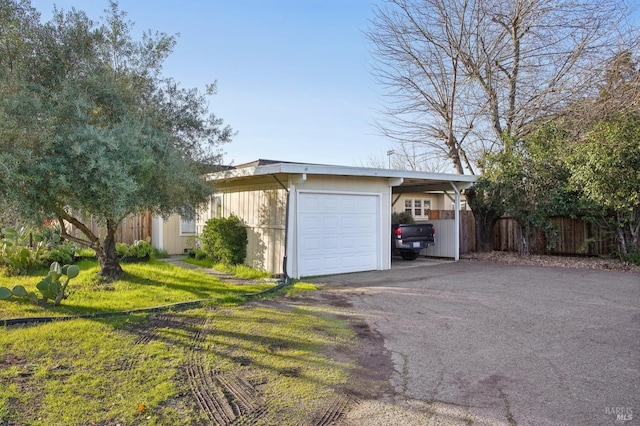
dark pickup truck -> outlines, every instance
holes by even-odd
[[[404,260],[414,260],[418,257],[420,250],[427,248],[435,243],[435,227],[431,224],[422,223],[424,224],[416,223],[418,224],[404,224],[392,225],[392,234],[391,245],[393,254],[400,254]]]

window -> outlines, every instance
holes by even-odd
[[[460,210],[463,211],[467,210],[467,204],[466,200],[461,200],[460,203]],[[451,206],[451,210],[455,210],[455,203],[452,203]]]
[[[180,219],[180,235],[195,235],[196,233],[196,222],[195,218],[188,219],[181,216]]]
[[[410,214],[416,218],[421,218],[428,219],[431,206],[431,199],[405,199],[405,212]]]
[[[215,195],[210,198],[210,214],[211,218],[218,218],[222,217],[222,195],[218,194]]]

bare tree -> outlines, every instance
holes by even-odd
[[[379,80],[389,91],[391,101],[378,125],[383,134],[402,145],[411,144],[422,145],[423,150],[427,150],[449,159],[457,172],[462,174],[468,160],[463,146],[464,140],[473,126],[474,116],[464,114],[462,108],[458,108],[457,101],[470,87],[470,79],[463,75],[463,65],[459,54],[467,34],[464,20],[458,20],[445,5],[445,1],[436,0],[422,3],[398,0],[388,2],[388,8],[378,8],[373,28],[368,33],[377,61],[374,71]]]
[[[631,44],[620,36],[627,10],[621,0],[387,0],[377,10],[368,35],[376,62],[373,71],[385,89],[389,102],[377,124],[382,133],[397,142],[415,145],[449,160],[458,173],[477,173],[477,160],[485,153],[500,150],[505,138],[520,137],[528,133],[532,123],[557,116],[569,103],[593,90],[593,79],[598,73],[594,71],[618,50],[621,43]]]
[[[387,151],[386,155],[371,155],[367,158],[356,161],[356,165],[361,167],[388,168],[398,170],[406,170],[427,172],[434,173],[443,173],[450,172],[451,168],[449,163],[436,154],[424,151],[416,151],[416,145],[397,142],[392,148]]]
[[[542,122],[556,118],[578,99],[590,97],[597,93],[597,81],[601,79],[607,61],[623,48],[632,49],[637,46],[637,31],[624,25],[629,13],[624,0],[385,0],[377,10],[368,34],[376,61],[373,71],[386,91],[389,101],[378,123],[378,128],[396,143],[413,145],[420,151],[435,153],[448,160],[458,173],[478,173],[480,159],[487,153],[501,151],[505,142],[525,136]],[[502,213],[488,188],[479,186],[466,193],[476,219],[476,240],[479,250],[490,250],[492,227]]]

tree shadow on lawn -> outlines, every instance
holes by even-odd
[[[243,295],[262,291],[275,286],[273,283],[263,284],[255,284],[243,285],[228,283],[204,273],[192,272],[186,277],[178,277],[172,280],[166,280],[151,278],[131,272],[125,271],[121,279],[143,286],[159,288],[164,288],[189,293],[201,299],[208,298],[216,299],[216,295],[227,297],[231,295],[239,297]],[[175,282],[180,279],[180,283]]]
[[[185,392],[170,400],[158,402],[158,412],[167,407],[173,408],[178,399],[195,410],[200,410],[192,403],[199,394],[215,400],[224,406],[226,398],[233,398],[220,390],[226,391],[224,383],[249,383],[252,403],[271,413],[279,413],[282,402],[277,398],[272,402],[268,395],[288,395],[284,402],[292,407],[301,399],[308,402],[299,409],[299,424],[312,424],[304,418],[324,412],[325,400],[334,396],[327,388],[339,393],[348,392],[347,378],[353,366],[354,334],[344,333],[345,322],[330,320],[320,306],[304,307],[296,306],[288,299],[270,300],[267,308],[260,302],[252,302],[239,306],[211,306],[183,311],[96,318],[72,321],[67,327],[89,327],[93,324],[105,324],[125,339],[118,340],[125,346],[114,359],[100,361],[100,368],[106,371],[113,369],[135,372],[143,368],[148,360],[145,346],[149,344],[157,354],[161,345],[166,345],[165,353],[172,359],[180,352],[174,382]],[[275,417],[266,424],[278,424]]]
[[[152,341],[159,341],[169,346],[196,353],[200,356],[213,356],[208,362],[213,362],[212,369],[217,370],[216,362],[232,365],[234,370],[255,368],[269,371],[289,377],[298,377],[319,385],[326,385],[319,374],[313,370],[332,368],[347,368],[347,364],[334,359],[329,359],[326,355],[330,350],[333,358],[338,351],[349,352],[348,338],[339,339],[335,337],[336,330],[331,327],[308,326],[309,330],[302,330],[291,332],[290,313],[278,308],[262,309],[244,305],[233,309],[213,307],[200,308],[187,311],[151,314],[145,320],[122,324],[116,328],[134,335],[136,344],[146,344]],[[306,319],[309,324],[324,324],[327,320],[323,314],[312,311],[301,311],[296,314]],[[261,317],[252,317],[245,315],[247,311],[260,309]],[[95,321],[110,323],[109,319],[99,318]],[[235,326],[239,321],[243,322],[241,326]]]
[[[70,287],[72,294],[57,307],[50,302],[40,305],[34,305],[26,299],[16,298],[2,302],[19,304],[24,307],[21,314],[8,313],[0,321],[13,318],[34,317],[52,317],[101,315],[139,309],[146,309],[178,303],[200,300],[206,300],[213,304],[225,305],[242,303],[246,300],[243,295],[259,292],[273,287],[275,284],[260,284],[244,285],[230,284],[205,274],[191,271],[187,274],[178,269],[167,269],[168,278],[159,277],[164,270],[151,271],[147,274],[143,272],[124,271],[121,279],[108,287],[94,282],[93,289],[76,287],[71,282]],[[98,295],[102,299],[94,305],[90,304],[91,299],[96,299]]]

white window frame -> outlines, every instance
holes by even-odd
[[[188,219],[181,216],[179,218],[180,236],[190,236],[197,235],[196,218]]]
[[[428,198],[405,198],[404,212],[409,212],[414,218],[419,219],[429,219],[429,213],[431,209],[431,205],[432,201]],[[421,214],[415,214],[417,209]],[[409,202],[410,206],[407,205]]]
[[[466,211],[467,209],[467,201],[465,200],[460,200],[460,211]],[[455,203],[452,203],[451,206],[451,210],[455,210]]]
[[[222,203],[223,201],[223,193],[216,193],[211,196],[210,201],[210,210],[209,208],[211,218],[221,218],[223,213]]]

